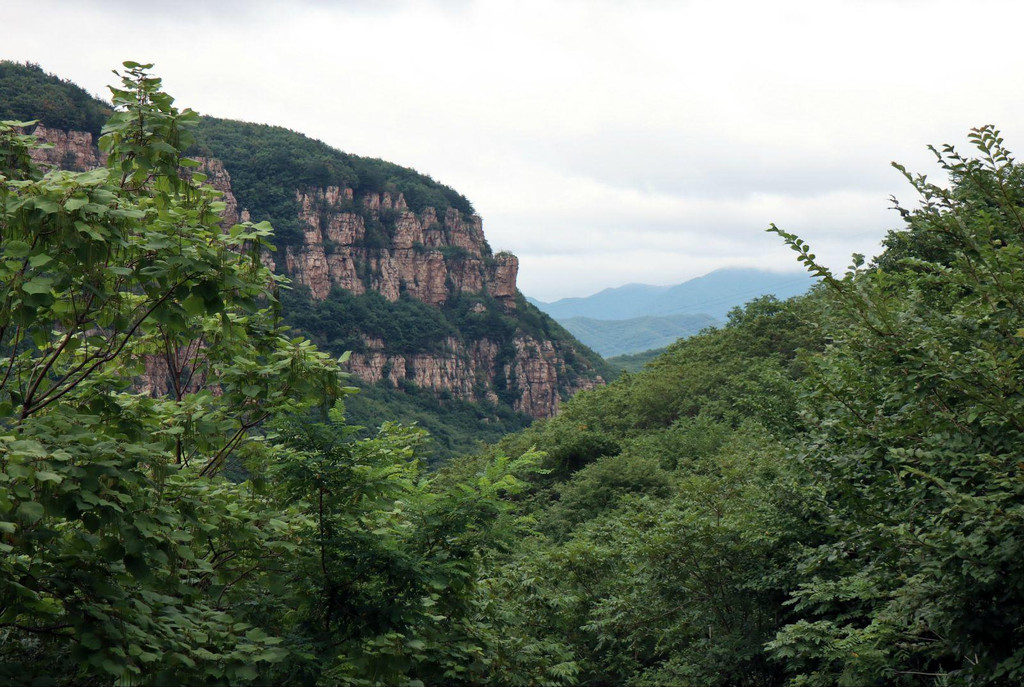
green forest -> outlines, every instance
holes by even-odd
[[[969,156],[948,145],[933,150],[948,179],[939,184],[902,167],[912,199],[895,204],[905,226],[889,234],[878,259],[856,256],[844,275],[826,270],[803,240],[774,225],[770,229],[821,282],[808,295],[786,301],[763,297],[731,312],[727,324],[673,344],[641,370],[573,398],[560,414],[428,470],[425,430],[389,421],[362,429],[345,408],[358,394],[341,371],[338,354],[323,352],[282,321],[281,281],[259,259],[275,235],[266,221],[220,228],[221,202],[188,157],[201,129],[197,114],[177,108],[145,65],[127,62],[99,143],[109,157],[105,169],[42,172],[32,164],[25,120],[0,126],[0,683],[43,685],[565,685],[612,686],[1008,685],[1024,682],[1024,462],[1020,448],[1024,434],[1024,173],[992,126],[971,130]],[[153,398],[137,389],[154,352],[173,362],[174,394]],[[425,330],[446,325],[398,301]],[[357,307],[339,295],[333,308]]]

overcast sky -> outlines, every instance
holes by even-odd
[[[178,103],[205,114],[285,126],[352,153],[382,158],[419,170],[465,194],[483,218],[485,234],[494,250],[510,250],[520,256],[520,289],[543,300],[588,294],[625,283],[675,284],[730,264],[796,271],[792,253],[764,231],[770,222],[802,236],[832,268],[843,269],[854,251],[874,255],[886,230],[900,226],[887,198],[914,201],[910,189],[889,163],[895,159],[920,172],[936,172],[926,144],[965,144],[969,128],[994,122],[1013,150],[1024,151],[1024,55],[1015,36],[1024,19],[1024,2],[907,0],[812,1],[526,0],[515,1],[293,0],[289,2],[76,0],[67,2],[0,0],[0,58],[31,61],[104,97],[122,60],[151,62]]]

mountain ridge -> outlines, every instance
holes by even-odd
[[[570,317],[588,317],[601,320],[623,320],[636,317],[681,314],[704,314],[723,321],[732,308],[763,295],[774,295],[781,300],[803,293],[813,285],[813,278],[802,272],[777,272],[755,268],[737,267],[725,267],[675,285],[663,286],[631,284],[605,289],[590,296],[565,298],[550,302],[531,299],[532,303],[560,321]]]

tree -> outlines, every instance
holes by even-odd
[[[952,184],[947,188],[901,170],[922,199],[917,210],[899,209],[908,224],[906,232],[889,236],[889,251],[869,270],[859,261],[844,278],[833,276],[797,237],[774,228],[798,253],[801,261],[828,283],[831,306],[839,315],[828,322],[833,343],[823,355],[807,361],[812,371],[807,399],[809,430],[802,448],[802,467],[815,477],[826,503],[828,543],[810,549],[801,562],[801,582],[791,598],[800,619],[783,629],[769,646],[776,657],[786,660],[798,684],[1018,684],[1024,677],[1023,648],[1024,570],[1020,566],[1024,537],[1024,481],[1020,479],[1024,407],[1021,337],[1024,333],[1024,279],[1020,267],[1024,252],[1024,177],[995,129],[985,126],[969,134],[980,155],[966,159],[950,145],[935,153]]]
[[[237,681],[255,677],[260,662],[280,659],[279,641],[230,613],[233,598],[260,569],[260,562],[288,550],[290,525],[243,490],[217,477],[230,456],[241,460],[263,451],[264,440],[256,431],[266,419],[296,411],[339,390],[338,365],[303,340],[286,337],[275,312],[277,278],[260,263],[260,252],[269,249],[270,226],[245,223],[223,231],[219,225],[223,205],[183,154],[198,116],[189,110],[179,111],[146,66],[126,61],[121,88],[111,88],[115,111],[99,143],[108,155],[107,168],[81,173],[54,170],[43,175],[31,165],[28,152],[36,141],[18,131],[29,122],[3,122],[0,129],[0,452],[0,680],[27,680],[38,674],[65,681]],[[136,393],[139,378],[157,355],[174,361],[176,395],[156,398]]]

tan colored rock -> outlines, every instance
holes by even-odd
[[[31,157],[36,164],[46,168],[57,168],[75,171],[85,171],[103,166],[106,162],[106,154],[100,152],[96,146],[91,133],[78,131],[66,131],[38,125],[32,133],[41,142],[53,146],[45,149],[36,148],[31,151]]]
[[[317,300],[325,300],[331,289],[330,272],[322,244],[317,245],[308,245],[299,251],[290,246],[285,249],[285,267],[287,271],[297,283],[307,285],[310,289],[312,297]]]
[[[363,240],[365,236],[365,225],[362,217],[352,212],[341,212],[329,215],[326,231],[327,238],[338,246],[351,246]]]
[[[395,230],[393,244],[395,248],[402,249],[411,249],[418,244],[425,247],[423,231],[423,227],[419,219],[413,212],[406,210],[401,212],[395,224]]]
[[[482,229],[482,223],[479,217],[474,215],[468,218],[463,218],[460,212],[454,208],[448,208],[445,214],[443,225],[447,245],[455,246],[463,249],[473,256],[480,257],[486,244],[484,240]]]
[[[365,293],[366,289],[364,284],[358,273],[355,260],[350,252],[336,252],[326,256],[330,283],[352,292],[357,295]]]
[[[500,299],[514,299],[517,292],[518,257],[510,253],[502,252],[495,256],[493,269],[490,276],[488,287],[491,295]]]
[[[405,276],[404,283],[405,289],[412,297],[434,306],[438,306],[446,302],[449,296],[447,281],[448,270],[443,255],[437,251],[422,252],[414,250],[395,250],[395,254],[400,266],[401,272]]]
[[[464,292],[471,293],[477,293],[485,290],[486,281],[486,270],[484,261],[478,258],[470,257],[451,259],[447,262],[454,291],[458,293]]]

